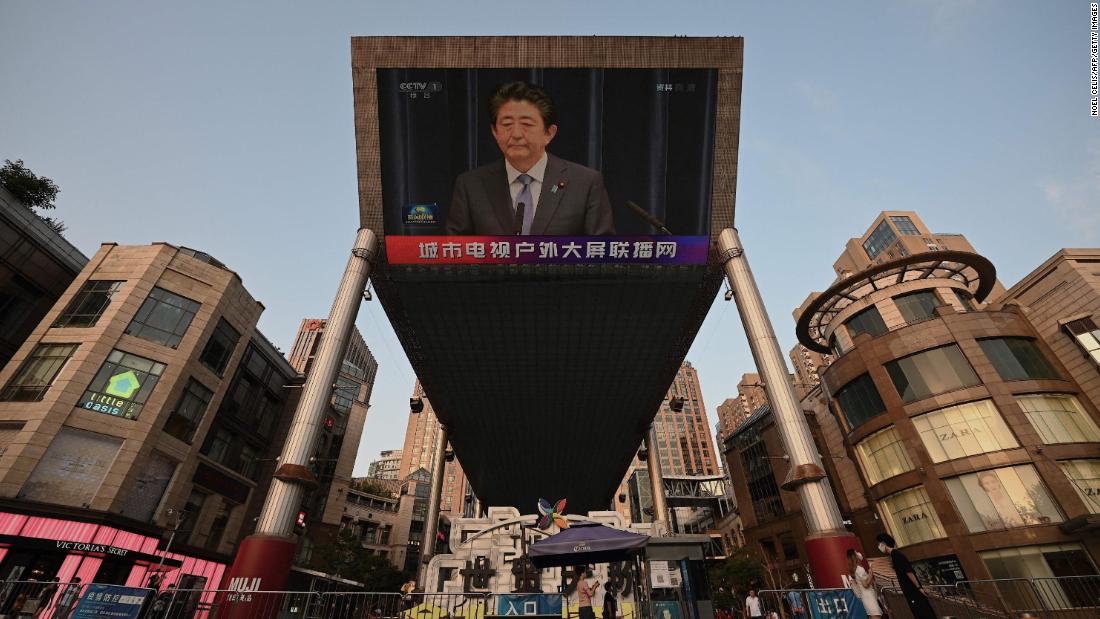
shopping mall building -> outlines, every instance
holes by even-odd
[[[799,312],[797,335],[806,348],[834,355],[831,364],[820,372],[822,390],[841,427],[847,456],[858,464],[862,482],[884,526],[928,578],[939,580],[1096,575],[1100,554],[1100,413],[1096,406],[1097,366],[1088,342],[1095,342],[1095,325],[1087,329],[1100,307],[1100,289],[1095,276],[1095,252],[1063,251],[1007,293],[1000,293],[993,264],[976,253],[942,246],[913,213],[883,213],[861,241],[869,259],[857,269],[838,269],[841,278],[824,292],[811,297]],[[1037,288],[1053,303],[1037,313]],[[906,250],[902,239],[927,246],[923,251]]]
[[[15,580],[80,577],[83,582],[146,585],[151,571],[163,571],[163,582],[183,589],[216,587],[240,537],[250,532],[293,409],[298,373],[254,327],[264,307],[250,296],[237,274],[204,253],[161,243],[143,246],[102,245],[0,373],[0,579]]]

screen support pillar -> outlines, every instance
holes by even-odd
[[[431,483],[421,545],[421,559],[419,565],[420,574],[418,580],[423,590],[427,591],[427,584],[425,580],[427,572],[427,565],[433,555],[438,531],[438,523],[442,493],[445,475],[446,457],[446,449],[448,442],[448,432],[445,426],[440,425],[437,435],[433,453]]]
[[[647,454],[647,468],[652,489],[651,491],[653,503],[654,521],[664,524],[667,531],[668,525],[668,509],[664,489],[663,477],[660,466],[659,454],[656,447],[657,443],[654,426],[650,425],[644,437],[644,443]]]
[[[223,585],[242,584],[256,590],[277,591],[285,589],[297,542],[293,529],[305,492],[318,484],[310,465],[332,396],[333,385],[342,362],[371,270],[371,262],[377,251],[377,238],[371,230],[362,227],[358,233],[329,314],[313,365],[307,377],[268,493],[257,524],[255,533],[242,541],[230,570],[226,574]],[[319,521],[321,514],[308,515]]]
[[[819,587],[844,587],[840,577],[848,572],[846,552],[849,548],[861,549],[859,539],[845,529],[838,505],[829,483],[807,421],[794,392],[787,366],[737,232],[734,228],[726,228],[719,234],[718,251],[744,327],[750,348],[770,405],[775,424],[789,458],[789,471],[781,487],[798,493],[807,530],[806,548],[815,584]]]

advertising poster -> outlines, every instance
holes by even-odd
[[[72,614],[70,619],[100,619],[104,618],[119,619],[136,619],[139,615],[149,591],[145,589],[107,585],[89,584]]]
[[[656,619],[681,619],[680,604],[675,601],[655,601],[654,606]]]
[[[716,69],[579,69],[575,68],[435,69],[377,69],[383,212],[388,261],[394,264],[553,264],[586,263],[704,264],[707,260],[717,86]]]

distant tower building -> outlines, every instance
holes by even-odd
[[[663,476],[688,476],[717,475],[719,471],[698,374],[690,362],[685,361],[678,372],[654,420],[657,453],[648,457],[658,457]],[[653,520],[652,514],[645,510],[652,509],[649,479],[645,464],[635,458],[626,473],[613,502],[614,509],[633,522],[649,522]],[[684,399],[683,411],[675,412],[670,409],[670,400],[676,396]]]
[[[424,501],[417,501],[417,506],[403,517],[407,520],[401,524],[401,531],[407,531],[408,547],[405,569],[415,571],[420,550],[419,545],[422,536],[434,459],[434,446],[441,427],[433,407],[418,380],[414,387],[413,398],[423,402],[423,410],[410,410],[404,445],[401,454],[399,478],[407,494],[414,494]],[[468,513],[466,496],[470,494],[464,473],[458,459],[453,457],[445,463],[444,478],[439,510],[441,531],[447,530],[451,519],[464,516]]]
[[[743,423],[752,413],[767,401],[767,396],[759,375],[755,373],[743,374],[737,386],[738,394],[737,398],[728,398],[717,408],[719,419],[717,436],[720,443],[735,429]]]
[[[410,411],[403,450],[401,450],[400,479],[404,479],[419,469],[432,470],[433,458],[433,449],[440,425],[430,401],[424,393],[422,386],[416,381],[413,397],[422,399],[424,406],[421,412]],[[453,517],[463,514],[466,491],[466,481],[460,464],[456,458],[448,462],[445,467],[444,483],[440,506],[441,514],[449,514]]]
[[[352,480],[352,474],[378,366],[358,329],[352,329],[343,361],[335,379],[330,407],[315,450],[314,473],[321,485],[306,496],[302,508],[306,513],[309,535],[299,548],[299,562],[305,564],[310,562],[311,545],[324,543],[327,535],[335,535],[344,514],[345,497]],[[302,320],[289,356],[289,362],[300,373],[308,375],[325,329],[325,319],[308,318]],[[319,520],[324,531],[315,536],[316,527],[309,526]]]
[[[824,371],[832,361],[832,355],[822,353],[809,349],[800,343],[790,350],[789,356],[795,369],[795,382],[796,392],[800,398],[820,383],[820,373]]]
[[[661,459],[662,471],[665,475],[712,475],[718,473],[718,465],[707,419],[704,400],[697,373],[690,363],[685,361],[678,372],[654,421],[658,453]],[[669,404],[673,397],[684,398],[684,406],[681,412],[672,411]]]
[[[395,480],[400,478],[401,463],[403,450],[400,449],[396,450],[383,450],[380,454],[379,459],[371,462],[368,468],[367,477],[379,479]]]

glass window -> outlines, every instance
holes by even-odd
[[[124,281],[117,281],[89,280],[81,288],[55,322],[52,327],[89,327],[94,326],[110,302],[115,293],[119,291]]]
[[[1060,463],[1064,472],[1091,513],[1100,513],[1100,460],[1096,459],[1066,460]]]
[[[1006,579],[997,586],[1001,597],[1008,608],[1023,609],[1063,609],[1072,607],[1083,608],[1096,606],[1096,578],[1078,578],[1055,580],[1060,577],[1087,576],[1096,576],[1097,570],[1080,544],[1070,544],[1018,547],[986,551],[978,553],[994,579]],[[1019,586],[1025,581],[1016,579],[1032,579],[1029,586]]]
[[[885,366],[898,392],[906,403],[922,399],[932,395],[979,384],[979,379],[956,344],[927,350],[901,359],[888,362]]]
[[[1017,447],[1018,443],[990,399],[943,408],[912,419],[933,462],[938,462]]]
[[[227,456],[232,440],[232,435],[227,431],[223,429],[218,429],[208,441],[205,453],[210,459],[220,463],[225,464]]]
[[[163,430],[190,445],[213,393],[192,377],[185,388],[175,408],[170,414]]]
[[[967,311],[974,311],[975,309],[972,299],[968,294],[965,294],[956,289],[953,289],[954,295],[962,307]]]
[[[1019,465],[974,473],[944,480],[969,531],[977,532],[1062,522],[1060,511],[1050,497],[1032,465]]]
[[[179,528],[177,535],[184,543],[188,542],[190,537],[201,514],[203,506],[209,495],[193,488],[183,508]]]
[[[888,329],[876,307],[871,306],[855,315],[844,323],[849,333],[850,338],[855,339],[855,337],[863,333],[868,333],[873,337],[886,333]]]
[[[127,328],[126,333],[174,348],[179,344],[200,306],[199,303],[163,289],[154,287]]]
[[[1063,328],[1074,340],[1082,350],[1093,362],[1100,363],[1100,330],[1090,317],[1086,317],[1066,323]]]
[[[346,413],[350,412],[353,403],[358,397],[360,387],[360,383],[348,378],[341,376],[337,376],[336,383],[333,389],[333,393],[332,400],[334,408],[341,412]]]
[[[935,308],[941,304],[933,291],[925,290],[898,296],[893,298],[895,304],[906,323],[913,323],[935,318]]]
[[[884,412],[885,407],[869,374],[863,374],[850,382],[839,390],[836,394],[838,404],[847,421],[850,428],[855,428]]]
[[[870,259],[874,260],[879,255],[888,247],[897,241],[897,236],[886,220],[883,220],[873,231],[868,237],[863,246]]]
[[[913,465],[894,426],[890,426],[869,436],[855,446],[859,462],[870,484],[876,484],[884,480],[914,469]]]
[[[27,402],[40,401],[52,385],[57,376],[77,348],[79,344],[39,344],[21,366],[0,394],[0,401],[23,401]]]
[[[880,507],[886,527],[901,547],[946,536],[938,516],[925,489],[919,486],[887,496],[880,501]]]
[[[740,455],[750,495],[753,510],[759,524],[781,517],[785,512],[766,446],[758,429],[751,428],[734,437],[735,443]]]
[[[839,357],[844,355],[846,351],[845,351],[836,334],[830,335],[829,345],[835,356]]]
[[[239,462],[236,470],[245,477],[252,478],[256,470],[258,455],[255,449],[248,445],[242,445],[239,455]]]
[[[241,335],[222,317],[207,343],[200,358],[202,362],[219,376],[223,374],[235,347]]]
[[[165,368],[164,364],[119,350],[113,350],[98,372],[85,392],[78,405],[86,409],[129,419],[137,419],[144,404],[154,388]]]
[[[1003,380],[1061,378],[1046,359],[1033,340],[1025,338],[992,338],[977,341]]]
[[[1044,443],[1049,444],[1100,441],[1100,430],[1095,422],[1084,410],[1074,396],[1067,394],[1030,394],[1015,397],[1017,403],[1025,413],[1029,421],[1035,428]]]
[[[205,548],[210,551],[217,551],[228,524],[232,510],[232,506],[223,502],[220,507],[211,524],[208,533]]]
[[[895,226],[901,235],[918,236],[921,234],[909,216],[889,216],[890,220]]]

